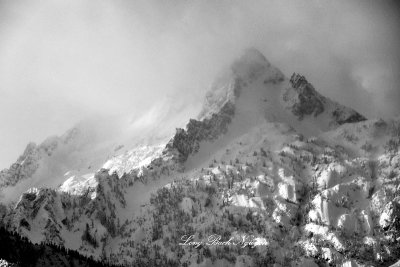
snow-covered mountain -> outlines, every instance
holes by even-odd
[[[400,257],[398,241],[400,237],[399,158],[400,118],[389,121],[369,120],[355,111],[321,95],[303,76],[294,73],[289,80],[257,50],[249,49],[215,80],[205,98],[203,108],[196,119],[190,119],[185,128],[177,128],[175,133],[166,131],[164,135],[150,141],[143,139],[128,148],[113,143],[105,145],[102,151],[92,152],[89,144],[99,141],[73,137],[80,134],[73,129],[64,136],[50,139],[38,146],[29,145],[23,155],[7,170],[1,172],[0,181],[3,195],[10,196],[16,193],[15,187],[24,191],[14,204],[2,209],[0,215],[9,229],[17,231],[34,242],[52,242],[94,257],[131,266],[268,266],[275,263],[279,266],[312,266],[364,264],[369,266],[388,265]],[[60,165],[57,160],[66,158],[78,161],[54,172],[54,181],[41,184],[41,169],[47,170]],[[236,240],[235,244],[213,245],[207,239],[212,235],[221,235],[221,241]],[[182,240],[193,235],[191,244]],[[73,145],[75,140],[81,140],[79,146]],[[57,157],[60,150],[65,156]],[[148,133],[158,128],[149,128]]]

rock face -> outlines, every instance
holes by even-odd
[[[400,202],[399,204],[400,198],[398,197],[397,197],[385,205],[385,206],[382,213],[379,218],[379,223],[383,230],[393,232],[391,233],[396,235],[397,236],[395,237],[400,236]]]
[[[351,112],[350,114],[346,114],[344,111],[339,108],[338,108],[334,110],[332,114],[337,122],[337,123],[341,125],[345,123],[352,123],[364,121],[366,120],[366,118],[360,114],[356,112]]]
[[[10,168],[0,171],[0,187],[10,186],[14,186],[16,184],[20,181],[30,177],[34,174],[38,167],[39,167],[38,162],[41,157],[41,152],[39,148],[34,143],[30,143],[26,148],[23,154],[19,158],[16,163],[12,164]]]
[[[44,158],[53,156],[51,155],[57,148],[60,142],[67,142],[67,139],[63,139],[56,137],[51,137],[47,139],[41,144],[39,146],[34,143],[29,143],[26,148],[23,154],[18,158],[16,162],[11,165],[9,169],[5,169],[0,172],[0,187],[14,186],[21,181],[31,178],[36,172],[40,165],[40,161]]]
[[[230,102],[225,103],[217,114],[212,114],[210,118],[206,118],[201,121],[191,119],[187,125],[187,129],[177,129],[176,133],[171,141],[167,144],[166,149],[176,149],[179,153],[179,162],[184,163],[190,154],[198,152],[200,146],[200,142],[205,141],[211,142],[227,132],[227,128],[233,117],[235,112],[235,106]]]
[[[324,107],[323,98],[319,95],[311,84],[307,81],[305,77],[295,73],[291,76],[290,82],[293,88],[297,94],[297,97],[291,97],[292,103],[290,103],[293,113],[301,119],[306,115],[310,115],[317,116],[324,111]]]
[[[250,48],[211,87],[205,98],[203,109],[196,120],[191,118],[184,129],[178,128],[168,141],[156,147],[143,144],[135,151],[126,151],[121,158],[117,156],[105,164],[106,168],[82,175],[71,169],[58,186],[48,188],[44,186],[24,192],[14,206],[7,208],[0,205],[1,215],[8,228],[36,242],[52,242],[108,262],[137,266],[268,266],[278,262],[281,266],[323,265],[327,261],[330,265],[338,266],[352,262],[373,266],[393,264],[399,256],[399,221],[400,121],[367,121],[362,115],[323,96],[302,75],[294,74],[289,80],[258,51]],[[34,180],[35,165],[26,162],[38,162],[45,164],[41,159],[54,155],[65,142],[73,142],[81,133],[72,130],[52,145],[41,146],[30,145],[17,163],[27,174],[19,177],[15,167],[3,181],[12,181],[17,187],[23,181]],[[221,235],[221,240],[226,241],[231,237],[242,241],[240,246],[222,247],[202,245],[197,247],[180,245],[183,236],[193,234],[194,241],[204,240],[213,234]],[[257,239],[246,242],[246,237],[253,236]]]
[[[333,118],[331,123],[338,125],[341,125],[345,123],[352,123],[364,121],[366,118],[357,112],[347,107],[345,107],[328,99],[317,92],[310,82],[308,82],[305,77],[297,73],[293,73],[290,79],[290,83],[291,87],[287,88],[283,95],[283,99],[286,103],[287,107],[301,120],[307,115],[311,115],[317,117],[325,111],[329,112]]]
[[[5,169],[0,172],[0,191],[2,187],[11,187],[27,179],[29,179],[36,174],[42,162],[47,160],[49,157],[50,159],[60,146],[64,146],[68,145],[73,142],[74,138],[79,134],[79,129],[74,128],[66,132],[62,137],[50,137],[38,145],[34,143],[29,143],[26,148],[23,154],[18,158],[16,162],[11,165],[9,169]]]

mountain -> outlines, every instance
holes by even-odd
[[[63,190],[79,192],[88,185],[95,186],[94,174],[103,167],[123,173],[147,163],[152,156],[163,147],[174,132],[174,127],[185,125],[187,117],[182,115],[182,110],[189,114],[193,108],[183,108],[183,103],[175,100],[173,106],[167,98],[155,102],[155,107],[143,112],[140,117],[102,117],[88,119],[79,123],[62,135],[50,137],[40,144],[30,143],[17,161],[8,168],[0,171],[0,201],[9,204],[18,200],[21,194],[33,187],[45,187],[56,188],[62,185]],[[157,123],[151,124],[154,119]]]
[[[35,183],[35,188],[26,189],[15,202],[2,207],[0,214],[7,228],[24,236],[33,242],[48,242],[79,251],[88,256],[127,266],[270,266],[325,266],[329,265],[356,266],[388,266],[400,258],[398,241],[400,237],[399,210],[399,169],[400,117],[389,120],[368,120],[357,112],[321,95],[304,76],[294,73],[289,80],[257,50],[249,49],[218,76],[205,97],[203,107],[196,119],[190,119],[185,128],[178,128],[168,137],[158,138],[156,143],[142,140],[122,153],[122,146],[114,146],[113,155],[86,174],[74,168],[53,172],[57,176],[56,183],[41,185],[38,170],[60,166],[55,156],[60,146],[74,142],[74,129],[61,138],[57,137],[38,146],[30,145],[20,159],[1,175],[2,193],[9,196],[13,189]],[[79,146],[68,145],[64,157],[73,159]],[[85,166],[94,161],[92,157],[80,158],[80,163],[68,167]],[[86,155],[97,155],[99,163],[102,153],[90,153],[90,147]],[[80,145],[92,144],[97,141],[90,138]]]

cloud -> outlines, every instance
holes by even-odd
[[[38,142],[52,134],[61,134],[78,121],[90,116],[105,115],[137,117],[158,105],[164,105],[165,98],[193,103],[202,102],[202,97],[220,69],[227,65],[247,47],[255,47],[262,51],[268,59],[287,75],[297,71],[304,74],[317,89],[327,96],[359,110],[370,117],[391,116],[400,114],[399,71],[399,9],[395,1],[280,1],[238,1],[130,1],[126,0],[106,1],[102,0],[40,1],[17,0],[13,1],[0,0],[0,115],[1,148],[0,166],[6,166],[15,159],[28,141],[32,140]],[[187,114],[191,116],[195,112],[192,107]]]

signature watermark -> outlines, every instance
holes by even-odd
[[[239,246],[242,248],[248,247],[253,248],[259,246],[267,246],[269,245],[268,241],[264,238],[251,235],[232,236],[224,240],[221,235],[213,234],[204,239],[200,240],[196,240],[195,235],[183,235],[179,244],[181,246],[192,246],[196,248],[203,246]]]

